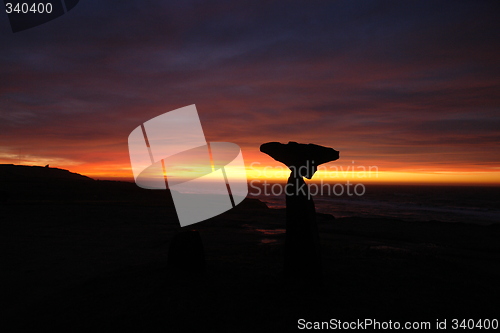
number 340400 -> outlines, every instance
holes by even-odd
[[[18,3],[14,4],[10,3],[6,3],[6,12],[7,14],[14,13],[21,13],[25,14],[30,13],[46,13],[50,14],[51,13],[53,8],[51,3],[33,3],[30,7],[30,4],[26,3]]]

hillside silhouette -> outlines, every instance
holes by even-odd
[[[171,206],[172,201],[168,191],[154,191],[141,189],[133,183],[120,181],[96,180],[86,176],[63,169],[47,167],[6,164],[0,164],[0,202],[16,202],[37,201],[46,202],[50,201],[67,202],[85,201],[90,202],[139,202],[160,203]]]

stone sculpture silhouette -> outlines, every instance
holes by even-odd
[[[339,152],[334,149],[313,144],[302,144],[295,142],[284,144],[277,142],[270,142],[261,145],[260,150],[276,160],[285,164],[291,171],[286,190],[286,225],[285,258],[284,264],[285,276],[289,281],[309,285],[322,285],[322,273],[319,238],[316,220],[315,206],[303,177],[311,179],[316,171],[318,165],[339,159]]]

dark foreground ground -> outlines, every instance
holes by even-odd
[[[137,189],[134,184],[94,181],[84,177],[59,173],[44,177],[29,171],[0,168],[0,202],[1,212],[0,233],[2,278],[2,332],[50,331],[81,332],[116,331],[151,332],[286,332],[295,330],[300,317],[308,321],[350,320],[370,318],[380,321],[430,321],[434,326],[436,320],[451,319],[499,319],[500,298],[500,225],[485,226],[431,222],[410,223],[396,220],[347,218],[335,219],[328,215],[318,215],[324,270],[324,285],[298,288],[283,283],[283,254],[284,234],[278,232],[285,227],[284,210],[271,210],[257,200],[247,200],[235,209],[210,220],[194,225],[201,235],[206,255],[206,271],[202,274],[190,274],[166,267],[169,243],[179,229],[174,210],[165,191],[149,191]]]

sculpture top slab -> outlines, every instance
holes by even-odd
[[[283,163],[292,170],[291,177],[304,177],[311,179],[316,171],[318,165],[339,159],[339,152],[331,148],[313,144],[303,144],[295,142],[288,142],[286,145],[279,142],[269,142],[261,145],[260,147],[260,151],[267,154],[276,160]]]

